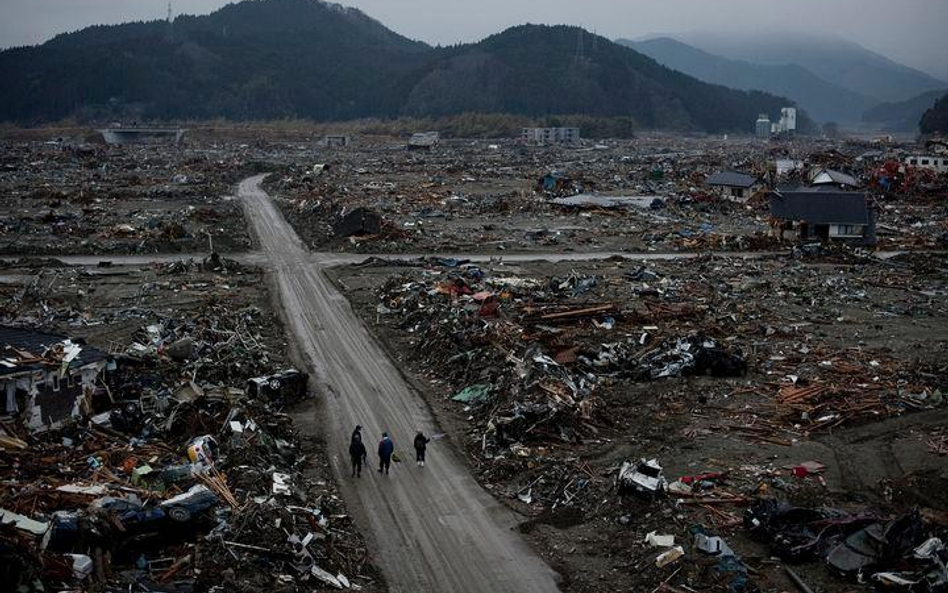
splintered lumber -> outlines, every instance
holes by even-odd
[[[826,392],[827,386],[823,384],[817,384],[804,387],[798,387],[788,386],[781,388],[778,394],[778,401],[783,404],[790,404],[808,401],[821,395]]]
[[[211,468],[210,472],[197,474],[197,479],[219,496],[233,508],[237,509],[240,505],[227,485],[225,477],[218,470]]]
[[[683,505],[695,506],[716,505],[732,505],[743,506],[749,504],[750,500],[745,497],[706,497],[689,499],[685,498],[679,498],[679,503]],[[681,496],[679,493],[674,496]]]
[[[18,450],[24,450],[28,448],[28,446],[26,442],[16,437],[0,435],[0,448],[11,450],[17,449]]]
[[[617,313],[617,309],[614,304],[608,304],[544,313],[540,311],[527,315],[525,321],[541,321],[550,322],[579,320],[608,314],[613,315]]]

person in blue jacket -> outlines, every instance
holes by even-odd
[[[380,466],[378,471],[387,475],[389,472],[392,456],[394,452],[394,445],[387,432],[383,432],[382,438],[378,447],[378,453],[380,461]]]

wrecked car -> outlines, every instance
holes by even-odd
[[[620,495],[631,493],[650,498],[656,497],[664,492],[668,484],[663,474],[662,466],[654,459],[648,460],[642,459],[638,462],[624,462],[619,471],[618,478],[618,487]]]

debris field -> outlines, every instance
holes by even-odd
[[[856,528],[919,511],[916,544],[944,535],[946,469],[943,449],[948,341],[946,257],[909,254],[885,260],[848,255],[793,257],[784,254],[754,258],[705,257],[672,261],[639,261],[617,257],[599,262],[473,262],[452,258],[369,262],[336,269],[336,281],[395,358],[412,370],[429,402],[485,487],[529,518],[521,527],[576,591],[649,590],[660,585],[707,591],[713,584],[734,590],[789,590],[792,584],[774,557],[794,562],[794,569],[822,590],[848,590],[848,583],[817,563]],[[864,516],[798,556],[787,557],[758,543],[823,524],[748,529],[749,513],[763,504],[769,509],[803,508],[819,519]],[[743,561],[720,574],[721,556],[694,549],[698,534],[723,537]],[[632,478],[647,460],[664,476],[651,489],[637,488]],[[916,582],[928,570],[943,576],[935,560],[902,577]],[[675,545],[655,546],[647,537],[651,532],[675,537]],[[894,561],[874,567],[879,574],[909,570]],[[691,562],[664,555],[679,546]]]
[[[337,454],[308,420],[324,410],[287,333],[265,269],[255,267],[255,246],[233,187],[245,177],[268,171],[265,188],[310,250],[362,260],[324,269],[432,410],[449,445],[464,458],[483,488],[519,514],[521,534],[560,576],[563,592],[947,591],[948,572],[948,175],[900,164],[915,144],[800,138],[776,141],[645,133],[633,140],[588,142],[580,147],[524,147],[511,141],[446,139],[423,150],[406,150],[407,138],[355,137],[343,147],[248,127],[189,136],[186,146],[108,146],[88,140],[5,134],[0,147],[0,356],[0,575],[18,591],[387,591],[371,542],[348,510],[329,460]],[[839,241],[773,216],[773,198],[786,188],[811,193],[822,174],[836,191],[864,193],[875,244],[860,243],[850,224],[834,225]],[[707,183],[718,172],[736,172],[753,179],[754,193],[736,199]]]
[[[50,423],[54,410],[16,390],[20,412],[4,417],[0,430],[2,532],[0,536],[4,573],[18,592],[59,583],[91,591],[305,591],[348,586],[370,591],[383,587],[361,537],[338,494],[318,436],[300,434],[294,427],[293,414],[315,412],[305,373],[293,368],[280,321],[272,310],[263,272],[218,256],[138,266],[120,265],[67,266],[53,259],[8,261],[2,268],[0,332],[8,342],[12,331],[27,333],[43,328],[35,349],[4,349],[4,376],[34,366],[44,376],[61,372],[65,359],[62,346],[101,353],[109,361],[61,423]],[[30,405],[42,420],[32,427],[20,421]]]

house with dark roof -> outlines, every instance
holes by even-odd
[[[59,427],[68,420],[79,416],[88,409],[89,402],[96,389],[96,379],[105,366],[108,357],[106,353],[65,336],[26,329],[0,325],[0,415],[16,417],[30,432],[40,432]]]
[[[809,187],[790,190],[775,190],[770,195],[770,205],[772,225],[782,239],[785,231],[796,230],[801,240],[838,241],[862,245],[876,245],[876,228],[875,213],[865,193],[840,191],[817,187]]]
[[[705,184],[717,194],[730,199],[743,202],[745,201],[764,188],[764,185],[758,177],[747,173],[736,171],[720,171],[709,176],[706,180]]]

